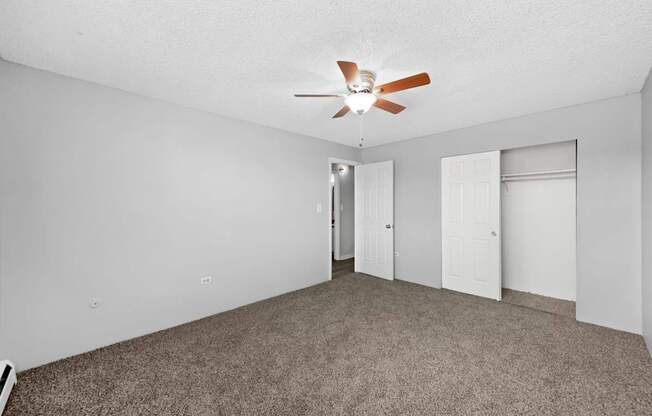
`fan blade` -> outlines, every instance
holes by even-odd
[[[397,114],[404,110],[406,107],[403,106],[393,102],[380,98],[378,98],[374,105],[374,106],[386,111],[387,111],[393,114]]]
[[[350,110],[348,106],[345,106],[337,112],[332,118],[338,118],[343,116],[347,114]]]
[[[343,61],[337,61],[337,65],[338,64],[344,76],[347,83],[351,83],[358,79],[358,69],[357,64],[353,62]]]
[[[332,94],[294,94],[295,97],[339,97],[342,95]]]
[[[426,85],[430,84],[430,79],[427,73],[421,73],[416,75],[384,84],[376,87],[376,91],[380,94],[388,94],[408,89]]]

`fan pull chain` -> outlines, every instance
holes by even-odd
[[[360,116],[358,116],[359,120],[359,138],[360,142],[359,143],[359,147],[363,147],[363,143],[364,139],[363,134],[363,118],[360,114]]]

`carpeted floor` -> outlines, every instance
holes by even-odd
[[[384,280],[353,274],[319,285],[21,373],[5,415],[299,415],[306,414],[425,415],[652,415],[652,362],[640,336],[580,323],[562,316],[403,282]]]
[[[526,307],[542,311],[556,314],[575,319],[576,314],[576,306],[575,302],[524,292],[503,288],[502,291],[502,302]]]

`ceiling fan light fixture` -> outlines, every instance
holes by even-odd
[[[350,111],[362,116],[374,106],[378,109],[394,114],[400,114],[406,107],[386,99],[385,95],[430,84],[429,75],[424,72],[380,85],[375,85],[376,77],[375,72],[358,68],[356,63],[347,61],[336,61],[345,79],[349,95],[343,94],[295,94],[295,97],[345,97],[345,105],[331,118],[336,119],[346,116]]]
[[[345,98],[345,102],[351,111],[360,115],[365,113],[374,105],[377,100],[376,95],[370,92],[364,91],[362,92],[352,92]]]

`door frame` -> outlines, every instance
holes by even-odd
[[[332,172],[332,164],[344,164],[352,166],[357,166],[362,164],[362,162],[332,157],[328,157],[328,174],[327,178],[328,188],[328,249],[328,280],[332,280],[332,263],[331,252],[333,245],[333,233],[332,220],[333,220],[331,207],[333,206],[333,194],[331,191],[331,186],[330,179]]]

